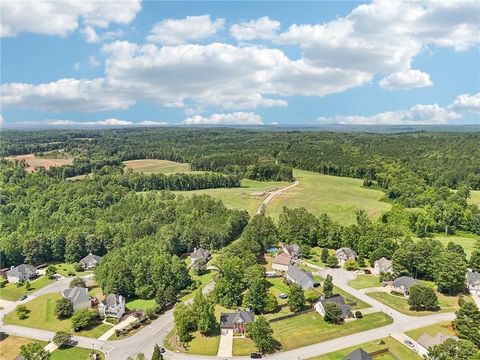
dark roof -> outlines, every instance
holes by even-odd
[[[247,324],[253,322],[254,320],[254,313],[250,311],[245,311],[239,310],[239,311],[232,313],[221,313],[220,320],[221,329],[222,328],[232,328],[234,323],[243,323]]]
[[[83,263],[88,263],[93,260],[97,262],[98,262],[103,258],[101,257],[90,253],[82,259],[79,261]]]
[[[21,264],[16,267],[12,268],[11,270],[7,271],[7,276],[19,277],[23,275],[28,275],[30,276],[36,274],[36,269],[34,266],[25,264]]]
[[[353,351],[349,354],[347,356],[344,360],[372,360],[372,357],[365,351],[361,348],[359,348]]]
[[[470,285],[476,285],[480,284],[480,273],[474,272],[467,272],[467,283]]]
[[[301,286],[303,290],[304,289],[307,289],[313,287],[314,281],[314,280],[313,276],[311,272],[304,271],[300,269],[293,265],[290,265],[288,268],[287,274],[290,279]]]
[[[121,300],[125,301],[124,300],[121,296],[122,295],[114,294],[110,294],[106,296],[106,297],[102,302],[102,304],[108,307],[116,307],[121,304]]]
[[[395,279],[392,284],[393,287],[399,287],[403,285],[406,289],[411,289],[409,288],[416,284],[417,284],[417,282],[414,278],[406,276],[402,276]]]
[[[82,287],[75,287],[73,288],[64,290],[63,292],[63,296],[68,299],[74,304],[77,304],[85,302],[90,300],[87,289]]]
[[[335,304],[341,309],[343,318],[353,317],[353,314],[349,305],[346,304],[344,298],[340,295],[336,295],[330,298],[326,298],[319,301],[324,305],[328,303],[332,303]]]
[[[299,255],[301,251],[299,245],[297,244],[293,244],[289,245],[285,245],[284,248],[286,251],[287,249],[288,254],[292,256],[297,256]]]
[[[190,255],[192,259],[208,259],[210,256],[209,252],[206,250],[202,248],[199,248],[190,254],[192,255]]]
[[[349,248],[344,247],[336,250],[336,255],[338,255],[343,252],[346,256],[350,258],[355,257],[356,257],[356,252],[353,250]]]

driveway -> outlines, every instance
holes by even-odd
[[[409,347],[416,352],[421,356],[425,358],[428,352],[426,348],[425,348],[416,341],[410,337],[403,333],[397,333],[391,335],[392,337],[404,345]],[[405,344],[405,341],[410,341],[415,346],[412,348]]]
[[[217,356],[223,358],[228,357],[232,357],[233,355],[233,331],[232,329],[228,329],[226,330],[222,330]]]

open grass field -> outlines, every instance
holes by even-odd
[[[363,181],[359,179],[332,176],[324,175],[317,173],[294,169],[294,176],[299,180],[300,184],[273,200],[268,208],[268,213],[277,219],[284,205],[291,208],[304,207],[309,211],[316,215],[326,213],[336,221],[343,225],[349,225],[355,223],[355,212],[357,208],[364,209],[373,218],[378,218],[384,211],[388,211],[391,207],[390,204],[380,201],[384,194],[382,191],[367,189],[362,187]]]
[[[71,320],[69,319],[60,320],[56,318],[55,311],[56,301],[61,298],[61,295],[57,293],[51,293],[36,298],[26,304],[26,306],[29,311],[27,319],[20,320],[16,312],[12,312],[5,316],[4,321],[7,324],[23,326],[33,328],[38,328],[57,332],[58,331],[72,332]],[[90,329],[80,331],[74,334],[78,335],[97,338],[107,331],[112,326],[99,323],[98,325]]]
[[[67,158],[69,157],[61,158],[41,158],[37,157],[33,154],[26,154],[24,155],[18,155],[5,157],[6,160],[10,161],[19,160],[17,161],[25,160],[27,164],[26,171],[29,172],[35,172],[38,167],[43,167],[47,169],[51,167],[55,167],[73,164],[73,158]]]
[[[6,284],[4,288],[0,288],[0,298],[6,300],[10,301],[14,301],[18,300],[21,296],[25,294],[29,294],[38,290],[55,281],[45,276],[43,276],[34,280],[30,283],[31,287],[29,291],[26,290],[25,286],[20,286],[18,288],[16,284],[10,283]]]
[[[406,335],[407,335],[413,339],[416,340],[424,333],[426,333],[430,335],[430,336],[434,336],[439,333],[446,335],[450,335],[455,336],[455,332],[450,328],[451,322],[442,322],[444,323],[439,323],[431,325],[427,327],[417,329],[407,332]]]
[[[475,191],[471,191],[471,195],[469,201],[467,201],[471,204],[475,204],[479,206],[480,206],[480,190],[473,190]]]
[[[142,172],[146,174],[161,173],[165,174],[182,173],[192,172],[188,163],[181,163],[165,160],[145,159],[140,160],[134,160],[124,161],[123,163],[127,169],[131,169],[136,172]]]
[[[74,264],[68,263],[56,263],[58,264],[53,264],[56,268],[57,269],[57,273],[66,277],[73,276],[84,276],[93,273],[92,271],[76,271],[75,268]],[[76,275],[71,275],[71,274],[75,274]]]
[[[29,344],[35,341],[32,339],[20,337],[9,335],[2,333],[0,333],[0,360],[11,360],[15,359],[17,355],[19,355],[20,351],[20,347],[23,345]],[[36,340],[36,342],[43,344],[41,345],[46,345],[46,342]]]
[[[248,356],[253,352],[258,352],[257,348],[255,344],[251,339],[247,338],[235,338],[233,341],[233,355],[236,356]]]
[[[359,274],[356,279],[349,282],[348,284],[352,287],[356,289],[361,289],[381,286],[381,283],[378,276],[370,275]]]
[[[348,354],[358,348],[361,348],[367,352],[371,353],[385,349],[389,351],[372,357],[375,360],[418,360],[422,359],[420,356],[410,349],[391,337],[387,337],[378,341],[369,342],[360,345],[347,348],[331,353],[324,355],[311,358],[309,360],[344,360]]]
[[[473,234],[459,234],[449,235],[439,234],[435,234],[433,238],[440,241],[445,247],[450,242],[452,242],[461,245],[464,249],[467,255],[470,256],[474,248],[475,243],[477,240],[480,241],[480,236],[476,236]]]
[[[91,351],[90,349],[81,348],[77,347],[67,347],[69,348],[59,349],[55,350],[51,355],[51,360],[89,360],[89,355]],[[104,360],[104,354],[97,351],[97,353],[100,353],[100,358]]]
[[[439,301],[440,310],[436,312],[428,311],[414,311],[410,309],[407,298],[401,296],[393,295],[389,293],[383,292],[368,292],[367,295],[407,315],[416,316],[423,316],[432,314],[440,312],[453,312],[459,309],[458,296],[447,296],[437,292],[437,296]],[[470,300],[471,301],[470,297],[465,297],[465,300]]]
[[[132,299],[127,301],[126,302],[126,306],[129,310],[138,309],[145,310],[154,306],[155,306],[155,299]]]
[[[282,350],[286,351],[324,341],[383,326],[387,325],[392,323],[392,319],[386,316],[382,313],[376,313],[365,315],[364,318],[348,322],[341,325],[335,325],[325,322],[322,316],[315,312],[308,313],[271,323],[275,338],[279,340],[282,345]]]

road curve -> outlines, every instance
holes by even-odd
[[[262,202],[259,206],[257,210],[256,214],[260,214],[262,212],[262,208],[266,208],[267,205],[275,198],[280,195],[284,192],[289,190],[299,184],[299,181],[295,178],[293,183],[283,188],[278,189],[273,191],[270,191],[268,195]]]

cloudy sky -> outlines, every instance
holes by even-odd
[[[0,121],[5,126],[97,126],[187,124],[245,125],[274,124],[306,125],[325,124],[480,124],[480,5],[479,1],[397,1],[391,0],[368,2],[168,2],[55,0],[34,2],[6,0],[1,2],[1,100]]]

